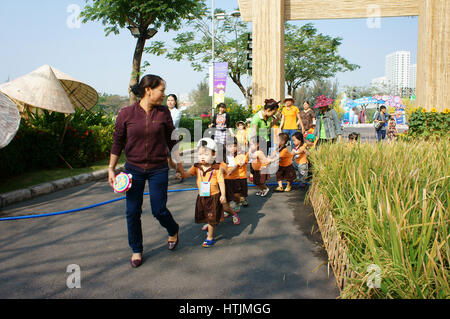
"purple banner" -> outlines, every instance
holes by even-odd
[[[226,83],[228,72],[228,64],[229,63],[226,62],[222,63],[214,63],[214,104],[215,106],[220,103],[224,102],[226,87]]]

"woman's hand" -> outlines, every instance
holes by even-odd
[[[226,198],[223,194],[222,196],[221,194],[220,199],[221,204],[225,204],[226,202]]]
[[[113,168],[109,167],[108,170],[108,181],[111,187],[113,188],[114,184],[116,181],[115,176],[116,178],[115,172]]]

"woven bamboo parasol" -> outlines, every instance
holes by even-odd
[[[20,124],[20,116],[19,112],[15,103],[4,94],[0,93],[0,149],[6,147],[11,141],[16,134]]]
[[[18,105],[20,111],[27,109],[39,108],[51,111],[69,114],[74,113],[75,111],[74,107],[66,92],[50,66],[45,65],[36,70],[15,80],[0,85],[0,92],[5,94]]]
[[[76,109],[80,109],[88,111],[97,104],[98,98],[98,94],[96,90],[87,84],[83,83],[53,67],[51,67],[52,70],[66,92],[73,105]]]

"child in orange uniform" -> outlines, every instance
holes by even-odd
[[[240,200],[241,196],[245,191],[243,186],[240,180],[240,166],[245,165],[245,154],[243,159],[241,155],[237,154],[238,143],[236,138],[233,138],[233,143],[227,143],[226,148],[226,156],[224,160],[221,164],[221,169],[225,179],[226,195],[226,199],[233,213],[233,224],[239,224],[240,222],[239,216],[237,214],[240,210]],[[229,211],[228,209],[225,210]]]
[[[294,133],[292,138],[293,142],[292,154],[294,158],[293,163],[294,169],[295,167],[299,174],[299,182],[304,185],[306,181],[306,178],[308,174],[308,158],[309,153],[307,149],[307,146],[304,141],[304,135],[299,132]]]
[[[287,133],[280,133],[279,136],[279,150],[278,148],[279,156],[279,167],[276,176],[279,187],[275,190],[279,192],[281,191],[290,192],[291,190],[291,184],[294,180],[296,178],[296,174],[292,162],[293,156],[286,146],[287,142],[291,139]],[[286,189],[283,189],[283,180],[287,181]]]
[[[251,164],[250,169],[253,176],[253,182],[259,190],[255,195],[264,197],[268,194],[269,190],[266,184],[268,178],[268,174],[265,173],[265,167],[272,162],[271,160],[265,156],[263,152],[259,148],[260,144],[266,145],[267,144],[266,140],[262,137],[258,136],[254,136],[250,141],[248,157],[249,163]]]
[[[214,235],[215,227],[224,220],[224,210],[222,204],[226,202],[224,177],[219,164],[215,162],[217,149],[217,145],[211,138],[204,138],[199,141],[197,145],[198,155],[199,162],[193,165],[188,172],[177,173],[176,178],[181,179],[193,176],[197,176],[197,184],[199,192],[196,202],[195,213],[195,223],[208,223],[208,232],[207,237],[201,246],[206,248],[215,244]]]

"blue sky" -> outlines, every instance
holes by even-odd
[[[74,11],[68,12],[69,6],[73,4],[82,8],[85,4],[85,0],[25,0],[9,1],[3,0],[0,6],[0,83],[5,82],[8,78],[13,79],[30,72],[45,64],[49,64],[74,77],[93,86],[98,92],[114,94],[126,95],[130,77],[132,58],[136,42],[127,29],[121,31],[119,35],[105,36],[103,24],[96,22],[90,22],[78,28],[70,28],[67,23],[71,21]],[[417,63],[417,39],[418,17],[400,17],[398,18],[381,18],[381,28],[367,28],[366,19],[339,20],[293,21],[289,22],[300,25],[311,21],[321,33],[336,37],[343,37],[343,43],[338,52],[352,63],[359,64],[361,68],[353,72],[340,73],[336,76],[341,86],[347,85],[368,86],[372,79],[384,75],[385,55],[398,50],[411,51],[411,63]],[[186,95],[196,87],[199,82],[206,77],[208,71],[200,72],[193,71],[188,62],[167,61],[162,57],[144,55],[143,60],[149,61],[152,65],[146,72],[161,75],[167,81],[167,93],[174,93],[179,96]],[[238,0],[215,0],[215,8],[222,8],[230,12],[238,7]],[[227,91],[227,95],[241,101],[243,97],[239,90],[229,78]],[[161,31],[151,40],[170,41],[177,32],[165,33]]]

